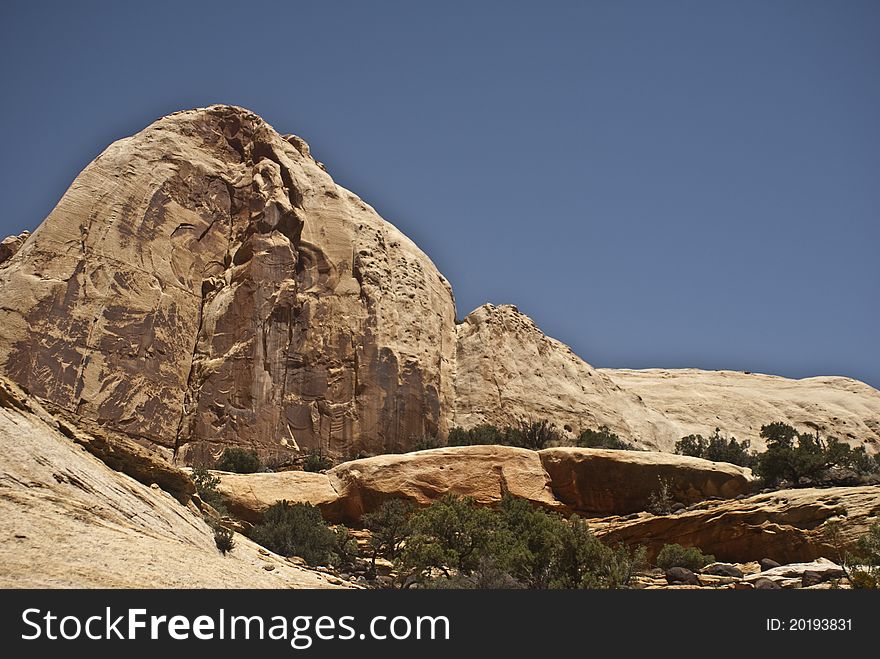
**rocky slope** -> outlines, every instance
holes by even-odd
[[[426,255],[357,196],[335,184],[301,138],[279,134],[251,111],[227,106],[214,106],[165,116],[136,135],[112,144],[78,176],[58,205],[34,233],[6,239],[0,247],[0,371],[69,415],[163,447],[187,464],[218,454],[226,444],[253,446],[265,456],[297,455],[314,447],[336,457],[404,451],[425,435],[444,436],[452,425],[507,424],[526,418],[547,418],[571,434],[603,424],[642,447],[668,451],[681,435],[720,428],[760,447],[756,429],[778,419],[804,428],[809,424],[876,452],[880,438],[880,391],[846,378],[786,379],[732,372],[603,370],[593,368],[511,306],[484,305],[457,325],[451,288]]]
[[[55,418],[18,388],[0,378],[0,439],[3,447],[0,468],[0,587],[31,588],[59,587],[150,588],[319,588],[334,587],[327,575],[300,567],[259,547],[241,535],[235,535],[236,548],[225,557],[218,552],[210,529],[200,516],[157,485],[147,486],[107,466],[66,435]]]

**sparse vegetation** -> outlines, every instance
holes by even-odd
[[[848,558],[848,571],[853,588],[864,589],[880,589],[880,523],[876,523],[871,526],[866,534],[859,538],[856,547],[856,553]]]
[[[392,499],[384,502],[373,512],[365,514],[362,519],[364,526],[371,532],[370,545],[372,552],[371,562],[372,570],[375,574],[376,559],[381,557],[392,562],[399,555],[404,542],[410,533],[409,518],[414,509],[413,505],[407,501],[400,499]]]
[[[447,441],[447,446],[494,445],[502,445],[539,450],[559,442],[562,438],[562,433],[549,421],[543,419],[523,421],[516,426],[508,426],[502,429],[489,424],[483,424],[468,430],[457,427],[452,428],[449,433]]]
[[[196,488],[197,493],[202,501],[212,507],[220,514],[225,514],[226,510],[222,497],[217,489],[220,482],[220,478],[210,473],[204,466],[193,467],[191,477]]]
[[[833,467],[851,470],[857,477],[880,473],[880,465],[861,447],[854,448],[831,437],[823,441],[817,433],[800,433],[794,428],[784,423],[776,422],[761,427],[761,436],[766,440],[767,450],[757,456],[754,469],[756,474],[769,486],[793,485],[810,485],[831,478],[830,471]]]
[[[409,532],[395,561],[403,586],[458,588],[494,587],[503,588],[623,588],[629,586],[636,570],[644,563],[644,550],[631,551],[623,547],[607,547],[594,536],[584,520],[574,515],[568,520],[534,507],[526,501],[507,495],[497,510],[477,506],[471,499],[448,496],[421,510],[414,512],[409,519]]]
[[[235,543],[233,538],[234,534],[230,529],[217,525],[214,529],[213,534],[216,546],[220,553],[225,556],[226,554],[234,549]]]
[[[658,488],[649,495],[648,506],[647,510],[655,515],[667,515],[671,513],[673,505],[676,503],[672,495],[671,484],[668,480],[658,476]]]
[[[720,429],[716,428],[713,434],[709,438],[705,438],[701,435],[689,435],[680,439],[675,445],[675,453],[682,455],[701,458],[709,460],[730,463],[741,466],[750,467],[756,462],[754,453],[749,452],[750,444],[749,440],[738,442],[734,437],[728,438],[721,435]]]
[[[582,431],[576,442],[577,446],[585,448],[599,448],[621,450],[636,450],[635,446],[621,439],[617,434],[612,432],[607,426],[603,425],[596,430],[590,429]]]
[[[440,448],[446,445],[439,438],[434,435],[425,435],[411,442],[411,447],[410,452]]]
[[[261,460],[255,450],[244,449],[237,447],[226,447],[216,465],[216,470],[240,473],[253,473],[261,471],[263,467]]]
[[[320,472],[329,469],[333,466],[332,460],[326,456],[319,449],[313,449],[307,454],[302,466],[303,471],[312,472]]]
[[[346,562],[349,553],[352,549],[347,530],[340,532],[335,531],[326,524],[317,508],[307,503],[291,503],[287,501],[280,501],[269,508],[264,517],[264,522],[251,529],[250,536],[257,543],[282,556],[299,556],[311,565],[334,565]]]
[[[703,554],[699,548],[693,547],[684,547],[678,544],[666,544],[660,550],[655,561],[657,566],[665,570],[675,567],[683,567],[695,572],[715,561],[715,557],[712,555]]]

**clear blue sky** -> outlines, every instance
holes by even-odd
[[[174,110],[224,102],[250,107],[281,131],[301,134],[339,182],[358,193],[418,243],[453,282],[460,318],[484,301],[516,304],[550,334],[570,344],[586,360],[598,366],[730,368],[787,375],[846,374],[880,387],[880,2],[871,1],[463,2],[20,2],[4,0],[0,13],[3,148],[0,152],[1,234],[35,228],[81,169],[109,143]]]

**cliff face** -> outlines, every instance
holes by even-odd
[[[875,446],[880,438],[880,392],[844,377],[796,381],[737,373],[596,370],[511,307],[482,306],[457,326],[451,287],[423,252],[355,195],[335,184],[299,137],[279,135],[259,117],[241,108],[215,106],[166,116],[134,136],[114,143],[81,173],[38,231],[3,242],[0,266],[0,371],[58,408],[169,449],[187,463],[230,444],[253,446],[268,455],[318,448],[336,457],[407,450],[422,436],[444,435],[452,425],[505,424],[524,418],[547,418],[571,433],[604,424],[640,446],[668,450],[683,433],[709,433],[716,427],[754,441],[761,423],[783,420]]]
[[[399,449],[413,438],[447,431],[442,411],[450,406],[454,303],[449,285],[419,248],[353,194],[334,184],[298,137],[283,138],[257,116],[237,108],[219,106],[167,116],[136,135],[113,144],[82,172],[44,223],[0,269],[0,359],[1,369],[36,395],[68,410],[182,452],[185,459],[226,444],[254,445],[267,452],[319,447],[336,455]]]

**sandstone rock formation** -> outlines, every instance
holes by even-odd
[[[124,588],[317,588],[334,587],[327,575],[303,568],[286,559],[268,552],[241,535],[235,535],[235,549],[224,558],[217,550],[210,527],[200,517],[156,485],[147,486],[113,470],[57,429],[57,421],[44,409],[13,386],[0,380],[0,435],[3,445],[0,467],[0,588],[90,587]]]
[[[69,411],[182,452],[185,459],[227,444],[253,445],[267,452],[320,447],[334,455],[397,450],[415,437],[447,432],[442,410],[451,408],[454,308],[450,286],[419,248],[353,194],[334,184],[299,138],[281,136],[254,114],[239,108],[219,106],[166,116],[133,137],[115,142],[80,174],[54,210],[20,250],[0,268],[0,363],[4,372],[36,394]]]
[[[811,488],[778,491],[733,501],[703,503],[679,514],[664,516],[642,515],[632,520],[615,519],[596,524],[597,534],[605,541],[645,545],[651,558],[666,544],[675,543],[697,547],[721,560],[741,562],[770,558],[781,563],[806,562],[822,557],[837,561],[839,551],[852,548],[857,538],[865,533],[872,524],[880,522],[880,486],[865,486],[821,489]],[[830,522],[836,522],[840,527],[839,547],[828,540],[827,533]]]
[[[731,497],[747,492],[752,482],[749,469],[687,457],[659,453],[581,449],[550,449],[539,452],[505,446],[471,446],[435,449],[399,455],[386,455],[346,462],[324,473],[291,472],[244,474],[213,472],[221,478],[219,490],[226,500],[230,512],[250,522],[258,522],[269,505],[281,500],[306,502],[318,506],[328,521],[358,523],[364,513],[373,511],[387,499],[405,499],[418,506],[426,506],[448,494],[471,497],[479,504],[496,505],[507,492],[549,510],[593,516],[616,515],[645,510],[661,476],[670,483],[672,495],[681,502],[701,501],[709,497]]]
[[[694,503],[711,497],[730,498],[749,492],[752,482],[751,470],[733,465],[677,455],[654,452],[569,448],[556,448],[539,451],[541,462],[549,475],[552,489],[556,497],[571,509],[591,516],[611,514],[624,514],[646,510],[652,495],[659,491],[661,478],[668,485],[671,498],[678,503]]]
[[[880,441],[880,391],[846,378],[787,379],[732,372],[672,371],[619,371],[593,368],[511,306],[482,306],[457,325],[451,286],[422,251],[355,195],[335,184],[300,137],[280,135],[252,112],[228,106],[214,106],[166,116],[137,134],[112,144],[78,176],[57,206],[33,235],[8,238],[0,247],[0,371],[69,414],[166,448],[186,464],[218,453],[228,444],[251,446],[268,456],[319,448],[334,457],[403,451],[427,434],[444,437],[450,427],[546,418],[571,435],[603,424],[640,447],[669,451],[680,436],[720,429],[762,447],[756,433],[763,422],[784,421],[805,429],[809,425],[876,452]]]
[[[402,498],[421,506],[427,505],[447,494],[472,497],[477,503],[486,505],[497,504],[506,492],[550,509],[563,509],[553,495],[549,479],[536,452],[518,448],[497,446],[471,446],[428,450],[402,455],[385,455],[343,463],[328,473],[342,499],[346,516],[350,519],[359,519],[363,513],[373,510],[386,500],[393,498]]]
[[[319,508],[324,518],[332,522],[349,521],[345,516],[343,504],[331,478],[327,474],[296,471],[242,474],[215,471],[211,473],[220,478],[218,492],[223,497],[227,510],[233,516],[251,523],[260,523],[265,512],[272,504],[282,500],[309,503]]]
[[[19,251],[31,233],[29,231],[25,231],[16,236],[10,236],[0,241],[0,265],[1,265]]]

